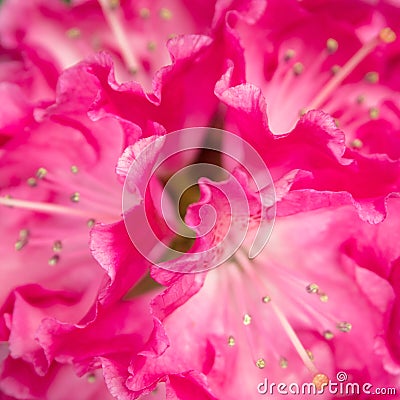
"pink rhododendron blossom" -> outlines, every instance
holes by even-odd
[[[193,315],[195,308],[201,308],[200,304],[209,301],[210,314],[204,315],[208,333],[202,340],[210,340],[214,336],[216,351],[225,360],[238,358],[236,374],[225,363],[220,366],[215,362],[215,370],[209,373],[210,387],[215,377],[217,387],[226,398],[234,398],[242,388],[244,397],[266,374],[271,382],[286,381],[289,385],[293,375],[298,380],[310,381],[310,376],[321,371],[332,377],[340,370],[350,371],[351,381],[369,381],[398,385],[398,364],[392,360],[385,362],[379,361],[382,353],[389,357],[388,345],[379,333],[387,329],[394,296],[393,290],[385,280],[360,268],[357,264],[349,262],[342,255],[339,265],[337,259],[341,243],[351,229],[335,211],[288,217],[278,220],[268,249],[251,263],[239,253],[236,261],[210,273],[201,291],[181,309],[177,310],[176,321],[183,320],[180,316],[184,309],[194,304],[187,314]],[[225,303],[218,300],[223,288],[218,283],[226,280]],[[328,224],[332,216],[341,223],[335,230]],[[214,314],[220,315],[213,330],[210,326]],[[305,350],[311,351],[315,363],[308,362]],[[311,233],[313,246],[309,245],[306,238],[307,232]],[[167,318],[166,327],[174,327],[173,316],[170,324]],[[242,385],[237,386],[229,380],[236,381],[240,378]],[[172,347],[176,354],[181,346],[180,339],[178,347]],[[290,251],[281,243],[291,243]],[[337,238],[341,241],[335,244],[334,235],[336,229]],[[299,240],[300,251],[293,246]],[[263,369],[258,373],[255,364]],[[311,231],[306,227],[308,223],[313,227]],[[217,275],[224,274],[228,275],[222,279]],[[311,224],[314,217],[319,221]],[[363,339],[371,342],[361,344]],[[374,293],[379,293],[378,298],[374,298]],[[307,253],[300,250],[307,247]],[[373,351],[379,345],[380,351]],[[388,370],[393,374],[390,380]],[[220,380],[226,384],[220,387]],[[244,387],[246,381],[251,387]],[[154,361],[148,359],[149,366]],[[366,353],[367,348],[373,352]],[[350,349],[354,350],[352,357]]]
[[[100,357],[116,353],[115,347],[106,338],[100,339],[111,345],[101,353],[96,349],[86,356],[59,356],[62,347],[55,346],[54,335],[71,336],[70,332],[76,331],[85,338],[87,329],[94,331],[103,314],[102,307],[120,299],[145,274],[145,262],[133,254],[130,247],[124,252],[130,242],[122,222],[115,224],[120,233],[110,239],[109,228],[96,228],[92,236],[92,258],[88,248],[89,230],[96,221],[109,222],[118,219],[121,212],[119,208],[122,186],[114,172],[118,158],[126,144],[136,140],[140,135],[164,133],[165,129],[151,119],[151,101],[139,86],[121,87],[114,81],[112,90],[127,90],[143,108],[141,127],[121,118],[91,114],[89,108],[101,92],[103,82],[95,78],[91,71],[106,71],[100,76],[113,82],[111,64],[106,55],[66,71],[59,80],[55,104],[49,107],[24,110],[27,114],[25,131],[4,146],[2,161],[2,204],[11,208],[4,208],[2,229],[8,232],[3,254],[7,265],[3,270],[2,301],[14,287],[33,282],[42,285],[24,302],[16,308],[15,291],[11,293],[3,311],[5,319],[1,338],[9,342],[9,357],[18,358],[31,363],[40,376],[49,374],[51,365],[59,359],[64,363],[74,363],[80,374],[90,374],[102,364],[91,361],[93,356]],[[36,316],[25,339],[15,330],[22,329],[24,317],[29,312]],[[130,337],[145,336],[144,319],[139,323]],[[40,291],[45,291],[47,300],[57,308],[58,312],[42,304]],[[205,110],[200,118],[210,118],[212,102],[205,102]],[[147,310],[147,321],[153,325],[148,306],[141,303],[140,309]],[[176,74],[175,67],[171,67],[163,74],[167,78]],[[124,337],[127,343],[122,352],[132,348],[130,339]],[[132,308],[137,316],[138,306],[132,302]],[[111,340],[116,333],[109,331],[107,337]],[[166,113],[174,104],[164,105]],[[88,118],[88,114],[99,120],[95,122]],[[99,261],[106,274],[97,265],[95,260]],[[121,242],[121,249],[116,251],[117,242]],[[106,314],[117,316],[107,309]],[[44,158],[42,148],[47,150]],[[11,321],[20,321],[13,325]]]
[[[86,379],[77,379],[75,371],[50,359],[38,341],[38,329],[46,318],[56,318],[64,323],[77,324],[87,315],[98,295],[99,288],[105,277],[91,256],[88,246],[89,231],[97,219],[118,220],[120,212],[118,206],[119,184],[112,171],[108,174],[104,169],[104,163],[108,165],[113,157],[118,157],[124,142],[124,131],[116,120],[95,126],[82,111],[82,106],[77,102],[70,112],[61,112],[63,106],[61,102],[49,112],[39,108],[26,110],[25,128],[5,144],[1,161],[2,237],[1,255],[4,261],[1,271],[2,283],[0,297],[4,304],[2,308],[1,340],[8,342],[0,386],[3,392],[18,398],[69,398],[58,386],[69,379],[76,380],[77,392],[82,391],[89,398],[104,390],[104,385],[99,382],[90,388]],[[116,133],[112,136],[103,135],[111,129]]]
[[[0,5],[0,100],[0,203],[2,243],[0,249],[0,399],[192,399],[281,398],[278,392],[262,394],[265,383],[314,383],[318,389],[330,379],[337,382],[344,372],[347,382],[400,391],[399,185],[400,173],[399,36],[400,5],[396,0],[366,1],[272,0],[268,1],[110,0],[35,1],[3,0]],[[371,398],[371,394],[349,394],[348,398]],[[335,398],[327,389],[320,398]]]
[[[332,376],[345,369],[353,381],[362,384],[371,380],[377,385],[397,386],[399,379],[400,365],[392,354],[393,342],[385,336],[391,322],[397,292],[388,279],[389,272],[383,274],[376,268],[367,268],[349,253],[350,244],[358,241],[363,231],[372,253],[378,251],[370,237],[380,233],[377,227],[361,223],[355,209],[348,206],[297,214],[278,219],[274,233],[267,248],[253,260],[248,259],[247,240],[226,264],[206,274],[196,275],[165,272],[157,266],[152,268],[152,278],[168,288],[151,302],[155,321],[163,321],[163,330],[158,324],[150,340],[151,348],[158,346],[165,330],[170,345],[157,356],[141,353],[131,361],[126,387],[135,398],[153,389],[158,383],[178,374],[189,374],[193,369],[202,373],[203,387],[208,393],[198,398],[234,398],[239,395],[244,397],[262,381],[265,370],[271,382],[310,382],[317,373]],[[189,207],[186,218],[187,224],[196,230],[203,205],[210,204],[217,213],[217,224],[207,236],[197,231],[199,238],[187,254],[174,261],[168,261],[161,265],[169,269],[171,264],[186,271],[195,270],[202,257],[190,257],[191,253],[208,246],[219,240],[229,218],[229,212],[219,192],[224,186],[234,185],[232,181],[213,183],[204,181],[200,183],[201,196],[199,202]],[[237,170],[236,175],[247,194],[251,220],[258,218],[262,205],[256,201],[258,196],[247,187],[245,176]],[[390,262],[398,257],[397,250],[389,248],[387,258],[382,261],[390,272]],[[276,187],[279,199],[287,189],[277,181]],[[398,201],[394,200],[389,204],[396,210]],[[154,162],[153,158],[145,156],[146,163]],[[184,356],[190,347],[190,357]],[[131,154],[141,154],[133,149]]]
[[[124,147],[142,135],[162,134],[166,131],[157,121],[155,115],[162,92],[165,120],[160,119],[166,126],[169,119],[172,127],[179,127],[188,123],[187,116],[193,119],[191,123],[207,124],[215,112],[217,101],[212,92],[213,77],[205,78],[207,85],[198,89],[204,98],[202,109],[189,105],[190,93],[183,85],[179,94],[176,83],[187,75],[187,79],[196,80],[199,75],[203,56],[198,57],[210,44],[210,38],[201,35],[177,40],[182,49],[175,46],[174,64],[162,70],[154,85],[155,95],[147,95],[138,83],[119,85],[114,79],[112,63],[108,55],[102,54],[63,73],[59,79],[54,104],[48,101],[47,92],[42,92],[42,103],[17,103],[20,118],[15,118],[23,128],[22,132],[16,127],[16,135],[4,145],[2,157],[2,205],[10,208],[3,208],[2,230],[7,233],[2,252],[6,265],[2,270],[3,280],[1,297],[5,304],[2,310],[3,319],[1,336],[9,345],[5,355],[4,367],[14,359],[21,360],[20,369],[27,363],[30,375],[47,378],[38,382],[38,392],[28,391],[29,384],[19,376],[12,378],[13,370],[4,368],[2,375],[4,392],[18,397],[31,398],[53,397],[48,385],[59,372],[58,363],[73,364],[79,376],[86,375],[91,382],[93,371],[102,365],[101,358],[107,356],[118,362],[127,358],[127,352],[138,352],[143,339],[151,330],[145,328],[145,324],[151,327],[153,323],[146,302],[132,302],[130,307],[117,306],[120,316],[134,313],[137,317],[136,325],[128,325],[134,333],[125,334],[113,323],[116,330],[107,331],[84,357],[82,351],[86,346],[77,346],[76,350],[62,347],[77,335],[85,344],[88,332],[96,332],[104,318],[117,317],[110,304],[121,298],[145,273],[145,263],[135,257],[130,248],[126,254],[116,249],[114,245],[130,243],[122,222],[116,225],[120,233],[117,238],[109,237],[108,228],[96,228],[92,236],[93,259],[90,254],[88,245],[90,229],[96,221],[107,222],[116,221],[121,213],[119,209],[122,186],[114,172],[117,161]],[[112,112],[96,113],[96,107],[107,104],[106,99],[114,93],[125,92],[135,101],[140,112],[141,120],[135,125],[121,117],[114,118]],[[174,118],[179,107],[187,108],[187,114],[178,119]],[[22,301],[16,290],[29,290],[29,296]],[[105,377],[112,394],[115,377]],[[25,328],[26,316],[31,314],[30,329]],[[167,392],[178,390],[172,382],[167,388]],[[124,344],[118,351],[114,345],[117,340]],[[118,102],[111,101],[111,107],[118,107]],[[138,316],[139,307],[143,312],[143,319]],[[117,331],[122,339],[114,340]],[[80,379],[86,386],[88,382],[84,377]],[[132,340],[137,342],[137,350],[132,345]],[[14,382],[12,386],[7,386],[11,378]],[[108,257],[116,251],[117,257]],[[3,131],[8,134],[8,124]],[[28,283],[37,284],[31,288]],[[102,269],[95,263],[100,262]]]

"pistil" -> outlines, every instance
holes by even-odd
[[[129,40],[126,33],[121,20],[121,12],[120,8],[119,1],[111,0],[98,0],[103,12],[105,18],[110,28],[114,35],[121,53],[122,57],[127,68],[130,73],[135,74],[138,69],[138,63],[135,57],[130,48],[129,44]]]

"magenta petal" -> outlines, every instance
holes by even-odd
[[[112,398],[104,384],[101,375],[95,374],[89,377],[78,378],[73,370],[71,366],[64,366],[57,364],[53,365],[47,375],[43,377],[39,376],[35,373],[30,365],[20,360],[16,360],[9,358],[4,362],[0,377],[0,387],[2,399],[7,400],[21,399],[25,400],[50,398],[56,400],[68,400],[72,396],[75,398],[83,398],[91,400],[98,398],[106,400],[111,400]],[[69,390],[65,390],[67,386]]]
[[[389,27],[399,36],[400,5],[397,0],[368,1],[362,0],[210,0],[123,0],[111,3],[92,0],[52,1],[0,0],[0,98],[3,104],[0,114],[1,267],[0,314],[0,398],[33,400],[102,399],[243,399],[259,397],[256,392],[259,381],[310,382],[317,371],[333,379],[339,371],[346,371],[353,382],[398,387],[400,372],[400,280],[399,219],[400,176],[399,45]],[[191,249],[156,267],[146,257],[161,244],[177,244],[168,223],[174,219],[169,197],[162,214],[160,204],[166,179],[192,159],[170,160],[159,181],[147,178],[159,153],[156,147],[146,153],[147,145],[166,139],[171,132],[190,126],[222,127],[251,143],[270,169],[277,197],[273,197],[271,182],[258,192],[244,170],[236,169],[229,180],[218,182],[199,178],[200,200],[186,208],[185,221],[196,234]],[[262,232],[269,244],[254,256],[249,246],[261,223],[270,228],[276,222],[272,235]],[[133,202],[127,207],[120,205],[123,182]],[[142,154],[144,158],[131,175],[129,171]],[[221,147],[229,152],[233,144],[228,139]],[[231,253],[230,244],[243,239]],[[227,236],[226,246],[216,246]]]
[[[204,381],[204,377],[196,373],[193,372],[185,374],[179,375],[174,375],[170,376],[168,381],[166,385],[167,389],[166,391],[167,399],[176,400],[190,400],[194,398],[201,400],[216,400],[217,398],[209,392],[206,384]]]
[[[337,128],[332,118],[321,111],[311,111],[302,117],[290,133],[283,135],[274,135],[270,132],[265,111],[266,104],[260,90],[250,85],[243,85],[220,91],[220,98],[230,106],[230,118],[244,138],[259,150],[275,179],[279,179],[292,170],[302,170],[312,174],[306,179],[297,178],[286,198],[286,204],[280,206],[283,213],[290,213],[289,208],[293,207],[292,211],[337,205],[353,204],[359,212],[361,218],[372,223],[377,223],[383,220],[386,214],[386,202],[388,197],[397,195],[400,190],[398,175],[399,164],[384,157],[369,157],[350,151],[345,147],[343,131]],[[291,160],[283,166],[281,159]],[[262,132],[256,136],[251,133],[255,131]],[[302,191],[297,195],[298,190]]]
[[[152,319],[149,313],[148,296],[141,298],[119,302],[109,307],[103,308],[100,304],[90,318],[87,317],[78,324],[68,324],[49,318],[43,322],[38,332],[38,341],[44,349],[49,360],[56,360],[62,363],[72,363],[80,375],[99,367],[99,357],[111,357],[117,354],[137,354],[143,347],[147,337],[150,333],[152,328]],[[159,337],[159,347],[167,339]],[[136,317],[131,318],[132,314]]]
[[[129,289],[143,277],[147,269],[146,262],[134,247],[128,235],[123,220],[111,225],[96,225],[91,233],[91,244],[92,254],[102,267],[107,272],[108,278],[100,292],[99,299],[102,303],[107,304],[123,297]]]
[[[0,111],[1,131],[1,136],[0,141],[2,142],[19,133],[25,126],[31,122],[33,117],[31,107],[24,97],[24,94],[22,90],[19,86],[3,82],[0,84],[0,99],[4,105]]]
[[[180,274],[168,272],[163,270],[158,267],[154,267],[151,271],[152,277],[158,282],[168,286],[166,290],[154,298],[152,302],[152,308],[155,316],[161,320],[165,318],[177,308],[183,304],[200,290],[204,282],[205,276],[204,274]]]
[[[50,363],[37,340],[38,329],[44,319],[51,315],[65,322],[74,322],[83,317],[85,310],[85,302],[81,302],[81,296],[73,293],[63,292],[55,292],[44,289],[37,285],[31,285],[17,288],[10,296],[2,310],[10,336],[2,338],[9,341],[10,355],[15,358],[19,358],[32,364],[38,374],[43,375],[48,371]]]

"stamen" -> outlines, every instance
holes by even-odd
[[[336,326],[339,331],[347,333],[348,331],[349,333],[352,328],[352,324],[348,322],[344,321],[343,322],[339,322]]]
[[[79,181],[75,182],[68,178],[66,180],[64,176],[57,177],[57,175],[48,173],[45,180],[41,184],[41,186],[52,191],[56,190],[58,192],[63,195],[66,191],[72,193],[70,200],[74,202],[79,202],[84,196],[85,207],[94,207],[99,214],[101,208],[108,215],[112,210],[117,216],[121,212],[115,208],[115,203],[109,195],[109,189],[105,187],[103,182],[97,180],[92,176],[84,174]],[[77,166],[73,165],[71,171],[75,176],[79,171]],[[92,206],[88,204],[92,202]]]
[[[20,251],[28,242],[29,241],[22,239],[20,239],[16,241],[15,245],[15,249],[16,251]]]
[[[79,192],[76,192],[72,194],[70,198],[71,200],[71,201],[76,203],[80,201],[80,196]]]
[[[75,27],[72,28],[67,30],[66,32],[66,36],[71,39],[76,39],[80,37],[81,36],[81,32],[79,28]]]
[[[309,302],[302,302],[302,311],[307,314],[308,314],[309,318],[315,321],[320,325],[320,329],[324,330],[324,328],[328,323],[328,326],[336,326],[337,322],[341,320],[342,316],[340,315],[335,315],[335,311],[327,309],[324,306]],[[287,290],[287,297],[291,299],[294,302],[298,302],[298,297],[294,295],[293,291]]]
[[[314,294],[318,292],[319,290],[319,286],[316,284],[314,283],[310,283],[312,284],[309,284],[306,288],[307,293]]]
[[[156,43],[154,41],[150,41],[149,43],[148,41],[147,47],[149,51],[154,51],[156,48]]]
[[[261,369],[265,368],[266,363],[264,359],[262,358],[258,359],[256,362],[256,366]]]
[[[120,6],[120,0],[109,0],[110,8],[114,10]]]
[[[308,353],[301,342],[291,325],[285,316],[277,306],[272,301],[271,305],[282,326],[289,338],[300,357],[305,365],[311,373],[316,374],[319,372],[310,358]]]
[[[10,195],[8,194],[4,196],[4,199],[11,200],[14,198]],[[13,208],[13,205],[9,205],[6,207]]]
[[[377,119],[379,116],[379,109],[376,107],[372,107],[369,111],[369,115],[371,119]]]
[[[252,318],[249,314],[245,314],[243,317],[243,324],[246,326],[250,325],[252,320]]]
[[[385,28],[384,28],[380,31],[379,38],[385,43],[391,43],[395,41],[397,37],[396,34],[391,28],[387,27]]]
[[[138,63],[131,50],[129,45],[130,41],[128,38],[120,20],[120,15],[118,15],[119,1],[107,0],[98,0],[103,12],[105,18],[116,39],[121,52],[122,57],[129,72],[133,74],[137,72],[138,68]]]
[[[71,167],[71,171],[73,174],[77,174],[79,172],[79,168],[75,165],[72,165]]]
[[[30,231],[27,229],[21,229],[19,233],[20,240],[21,239],[25,239],[25,240],[29,237]]]
[[[48,263],[50,266],[54,266],[58,263],[60,258],[59,255],[54,255],[49,259]]]
[[[295,51],[292,49],[288,49],[285,54],[284,57],[284,61],[288,62],[289,61],[293,58],[294,58],[295,54]]]
[[[159,13],[160,17],[161,18],[165,20],[170,20],[172,18],[172,14],[171,10],[170,10],[166,8],[162,8]]]
[[[364,76],[365,81],[372,84],[376,84],[379,80],[379,74],[377,72],[373,71],[366,73],[365,78]]]
[[[47,170],[44,168],[42,167],[37,170],[36,175],[37,179],[43,179],[47,174]]]
[[[388,43],[396,39],[396,34],[388,28],[386,28],[381,31],[379,35],[362,46],[347,62],[340,70],[322,89],[307,108],[307,110],[316,109],[320,108],[321,106],[331,94],[349,75],[381,42]]]
[[[54,252],[60,252],[62,249],[62,242],[60,240],[56,240],[53,244],[53,247],[52,248]]]
[[[96,382],[96,375],[94,373],[90,373],[87,377],[87,381],[92,384]]]
[[[92,217],[93,213],[91,212],[90,214],[86,211],[55,204],[41,202],[37,202],[22,200],[12,198],[5,196],[7,197],[0,197],[0,205],[32,210],[32,211],[41,212],[49,214],[58,214],[70,216],[74,216],[86,218],[86,219]],[[102,214],[104,215],[99,215],[98,219],[109,222],[115,221],[115,217],[111,215]]]
[[[279,308],[276,303],[272,302],[270,304],[282,327],[289,338],[293,346],[299,355],[305,365],[310,372],[314,375],[318,373],[318,371],[313,362],[310,358],[310,352],[305,349],[299,338],[291,325],[284,314]],[[254,279],[260,286],[264,286],[266,291],[268,288],[262,278],[260,279],[255,276],[253,265],[246,255],[242,251],[240,248],[234,256],[239,260],[243,270],[250,279]]]
[[[293,72],[295,76],[299,76],[303,71],[304,69],[304,65],[300,62],[296,62],[293,66]]]
[[[356,103],[359,104],[360,104],[364,103],[365,99],[365,96],[363,95],[358,95],[356,99]]]
[[[37,186],[37,182],[36,178],[32,177],[31,177],[27,179],[27,182],[28,186],[32,187],[36,187]]]
[[[336,75],[339,71],[340,70],[340,66],[338,65],[334,65],[331,67],[331,71],[332,75]]]
[[[285,357],[281,357],[279,363],[280,367],[284,369],[288,367],[288,361]]]
[[[304,108],[301,108],[299,111],[299,117],[300,117],[304,116],[307,112],[308,111]]]
[[[16,242],[15,245],[15,250],[18,251],[19,251],[26,246],[28,242],[29,234],[30,233],[28,229],[21,229],[19,233],[19,238]]]
[[[238,336],[238,338],[234,338],[233,336],[229,336],[228,341],[228,346],[232,347],[236,344],[236,340],[244,339],[244,343],[247,344],[250,354],[252,360],[255,365],[257,358],[255,355],[255,350],[253,338],[247,326],[244,329],[239,329],[239,331],[235,332]],[[242,313],[243,308],[246,307],[243,301],[243,299],[236,297],[231,291],[232,300],[232,304],[235,309],[235,316]],[[229,270],[228,273],[229,277],[236,283],[239,283],[238,276],[233,270]],[[244,318],[242,322],[244,323]],[[229,313],[226,314],[229,315]]]
[[[319,293],[319,297],[321,302],[328,302],[329,297],[328,296],[326,293]]]
[[[323,335],[325,339],[329,340],[333,339],[334,335],[331,331],[327,330],[328,331],[323,332]]]
[[[262,298],[262,302],[265,303],[269,303],[271,301],[271,297],[269,296],[265,296]]]
[[[140,17],[144,19],[148,19],[150,16],[150,10],[147,8],[141,8],[139,12]]]
[[[329,383],[329,379],[327,375],[321,373],[317,373],[313,378],[313,383],[318,391],[325,388]]]
[[[335,39],[331,38],[329,38],[326,43],[327,50],[329,54],[332,54],[336,52],[338,48],[338,43]]]
[[[354,139],[351,143],[351,147],[358,149],[362,148],[363,146],[363,142],[359,139],[358,138]]]

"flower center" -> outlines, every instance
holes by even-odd
[[[184,221],[187,210],[190,205],[199,201],[200,195],[200,191],[198,183],[198,179],[200,175],[203,177],[208,177],[214,181],[221,180],[223,176],[219,176],[218,171],[206,170],[202,168],[199,172],[199,176],[196,176],[196,171],[189,169],[183,169],[177,178],[170,180],[173,175],[164,177],[161,182],[171,198],[172,203],[177,205],[177,214],[179,214],[179,220]],[[176,233],[168,247],[173,250],[185,253],[188,252],[194,243],[194,238],[192,230],[189,230],[186,224],[181,224],[181,233]],[[200,150],[196,157],[193,159],[192,166],[204,164],[214,165],[220,168],[221,164],[221,152],[219,151],[205,148]]]

